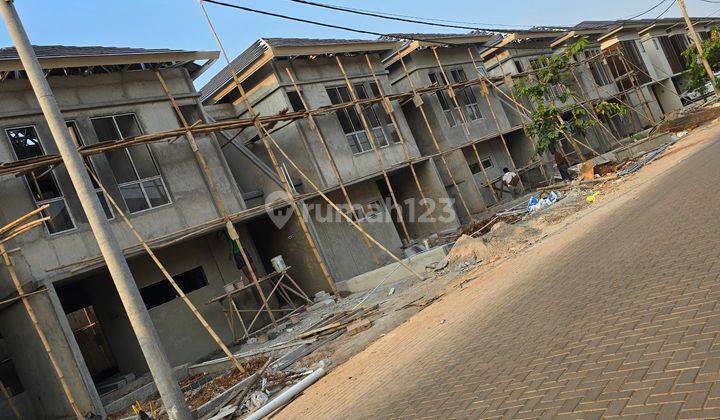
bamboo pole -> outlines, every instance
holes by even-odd
[[[233,355],[214,330],[179,286],[135,227],[111,195],[107,191],[97,176],[88,167],[88,172],[105,195],[107,199],[135,237],[142,246],[166,279],[171,284],[173,288],[218,346],[232,361],[240,373],[245,372],[245,369]]]
[[[390,194],[397,216],[402,228],[407,243],[411,242],[410,236],[402,214],[402,208],[398,202],[391,182],[387,172],[381,155],[378,149],[379,145],[372,130],[367,121],[364,110],[358,103],[358,97],[351,83],[339,56],[335,55],[336,62],[343,76],[345,83],[355,107],[354,108],[359,117],[362,126],[367,135],[379,167],[382,171],[384,180]],[[391,138],[386,138],[388,145],[392,144]]]
[[[448,93],[460,115],[464,133],[465,133],[467,141],[471,146],[475,155],[489,189],[493,198],[496,203],[499,203],[499,200],[485,169],[469,129],[469,124],[464,111],[463,107],[461,107],[457,99],[457,96],[452,87],[448,87]],[[451,82],[447,76],[439,58],[436,47],[432,47],[432,50],[437,63],[446,86],[449,86]],[[516,171],[513,161],[510,161],[514,171]],[[523,189],[522,181],[520,178],[520,184]]]
[[[410,156],[407,144],[394,114],[394,110],[390,101],[386,96],[370,60],[368,55],[365,54],[366,63],[376,85],[380,95],[383,100],[384,107],[398,136],[404,155],[405,161],[409,162],[411,172],[416,187],[420,195],[429,216],[431,215],[432,211],[428,200],[426,197],[415,169]],[[438,224],[436,218],[432,217],[435,229],[439,230]]]
[[[225,60],[233,80],[240,95],[241,99],[245,104],[248,112],[252,118],[253,125],[264,144],[273,162],[274,167],[283,187],[290,198],[290,203],[294,211],[311,249],[314,257],[321,268],[323,276],[331,290],[336,297],[340,297],[339,293],[330,275],[327,267],[317,248],[314,240],[310,234],[305,223],[304,214],[300,213],[298,206],[295,200],[291,189],[278,165],[274,155],[270,149],[265,136],[269,134],[260,121],[259,116],[255,111],[246,95],[245,91],[221,41],[209,16],[203,4],[202,0],[198,0],[202,11]]]
[[[469,208],[450,168],[444,153],[441,149],[428,118],[424,109],[424,104],[421,97],[418,93],[411,79],[403,58],[400,56],[400,61],[402,65],[404,72],[413,93],[413,96],[420,99],[420,103],[416,105],[420,112],[425,125],[429,133],[437,153],[438,154],[451,182],[455,189],[470,222],[474,220],[473,216],[469,209]]]
[[[0,254],[2,254],[4,263],[9,273],[12,282],[19,296],[23,296],[21,300],[28,314],[32,324],[39,337],[44,349],[47,354],[65,395],[77,419],[82,420],[84,417],[73,395],[52,349],[45,334],[40,326],[36,315],[25,293],[14,266],[13,262],[4,245],[0,242]]]
[[[355,220],[360,220],[355,207],[351,200],[336,162],[318,125],[313,115],[309,113],[308,118],[311,128],[318,138],[323,149],[331,165],[331,167],[338,181],[339,186],[347,204]],[[297,85],[296,80],[290,68],[286,67],[285,69],[290,79],[294,89],[305,109],[309,109],[308,105],[303,94]],[[381,263],[372,245],[366,237],[362,235],[364,241],[376,264],[379,267]],[[362,223],[357,224],[362,228]]]
[[[4,384],[1,380],[0,383],[0,389],[5,399],[13,414],[18,420],[22,420],[22,417],[20,413],[12,400],[12,398],[9,393]]]
[[[276,321],[263,290],[258,281],[257,276],[248,256],[239,238],[239,235],[230,219],[228,211],[221,194],[219,193],[215,180],[203,155],[200,151],[192,131],[189,130],[189,126],[177,103],[172,95],[166,82],[158,69],[155,72],[167,97],[170,101],[181,124],[187,130],[185,134],[191,149],[196,159],[210,190],[214,205],[224,220],[226,229],[229,236],[239,249],[242,258],[251,275],[251,279],[262,300],[263,306],[266,310],[274,326],[277,325]]]

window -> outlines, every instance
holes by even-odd
[[[482,115],[479,108],[476,97],[471,86],[465,86],[467,87],[457,89],[456,92],[458,93],[457,98],[460,104],[465,107],[465,116],[470,121],[476,120],[482,118]],[[463,69],[453,69],[449,71],[454,83],[460,83],[467,82],[467,77]]]
[[[601,57],[600,49],[596,48],[586,49],[589,61],[589,65],[593,78],[598,86],[604,86],[612,83],[613,79],[608,70],[605,63]]]
[[[165,278],[161,281],[144,287],[139,290],[144,303],[148,309],[156,307],[180,297],[173,286]],[[199,289],[208,285],[205,273],[202,267],[198,267],[174,276],[173,278],[181,290],[186,294]]]
[[[491,156],[486,156],[481,158],[482,165],[485,170],[492,168],[494,165]],[[470,167],[471,173],[476,174],[481,173],[482,171],[479,164],[476,162],[468,166]]]
[[[642,53],[646,52],[645,48],[642,42],[638,40],[636,40],[636,42],[640,51],[644,52]]]
[[[348,107],[335,111],[352,152],[355,154],[364,153],[373,149],[367,134],[364,129],[359,116],[354,107]],[[326,88],[326,91],[332,104],[336,105],[339,104],[353,102],[347,87],[341,86],[339,87]],[[377,143],[376,147],[382,147],[388,145],[384,132],[380,126],[377,118],[371,119],[367,111],[365,116],[369,126],[373,130],[373,134]]]
[[[287,94],[292,111],[296,112],[299,111],[304,111],[306,110],[304,105],[298,92],[294,91],[287,91]]]
[[[362,212],[358,212],[358,217],[366,219],[374,219],[380,214],[385,212],[385,208],[381,200],[376,200],[362,205]]]
[[[387,145],[389,140],[398,143],[399,139],[392,123],[391,119],[381,102],[377,102],[363,106],[363,111],[367,121],[372,129],[374,136],[379,144]],[[370,83],[357,83],[352,86],[359,100],[381,97],[377,84],[371,81]]]
[[[47,204],[50,206],[43,212],[43,216],[51,218],[44,223],[49,233],[53,234],[74,229],[75,225],[62,192],[54,175],[51,167],[45,167],[32,171],[24,176],[37,207]],[[42,145],[34,127],[29,126],[19,128],[7,129],[6,132],[17,160],[39,157],[45,155]]]
[[[660,50],[660,48],[659,44],[657,40],[657,38],[653,38],[653,43],[656,50]]]
[[[93,176],[90,175],[91,182],[95,190],[102,207],[107,219],[110,220],[114,219],[114,214],[102,190]],[[77,127],[76,123],[72,121],[68,121],[66,124],[70,133],[71,138],[76,147],[81,147],[86,145],[83,140]],[[98,175],[95,169],[89,156],[84,156],[83,159],[84,163],[90,174]]]
[[[514,60],[513,62],[515,66],[517,73],[523,73],[524,71],[523,65],[522,65],[521,61],[517,60]]]
[[[448,124],[452,127],[458,124],[461,119],[459,113],[459,109],[454,106],[454,103],[449,96],[447,90],[442,89],[435,92],[436,95],[445,115]],[[431,83],[441,86],[446,85],[441,81],[441,77],[435,72],[430,72],[428,75]]]
[[[168,204],[170,200],[163,180],[158,170],[148,145],[137,145],[122,150],[112,151],[106,154],[122,196],[130,213],[134,213]],[[142,134],[134,114],[120,115],[91,119],[94,129],[100,142],[120,140]]]

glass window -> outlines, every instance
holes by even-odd
[[[37,207],[48,204],[49,208],[42,212],[43,216],[51,218],[45,224],[48,232],[52,234],[74,229],[75,226],[62,192],[53,173],[52,167],[45,167],[32,171],[24,176]],[[6,132],[16,157],[20,160],[44,156],[45,154],[35,128],[30,126],[27,127],[8,129]]]
[[[114,218],[114,214],[102,190],[93,176],[90,175],[91,182],[96,192],[107,219],[110,220]],[[83,140],[81,135],[75,122],[69,120],[66,124],[70,133],[71,138],[76,147],[81,147],[86,145]],[[98,174],[89,156],[85,156],[83,159],[84,163],[90,174]]]
[[[363,127],[360,117],[356,111],[354,106],[336,110],[336,114],[340,123],[350,148],[353,154],[363,153],[372,150],[372,145]],[[377,109],[374,104],[361,107],[367,123],[372,132],[378,147],[388,146],[387,138],[388,134],[393,135],[394,131],[391,131],[384,122],[385,114],[379,114]],[[336,87],[326,88],[328,96],[332,104],[335,105],[352,102],[351,96],[346,86]],[[355,93],[359,99],[368,99],[368,90],[364,84],[356,84],[354,87]]]
[[[456,89],[458,101],[461,105],[465,107],[465,114],[467,119],[471,121],[482,118],[477,99],[470,85],[462,88]],[[463,69],[454,69],[449,71],[454,83],[460,83],[467,82],[467,77]]]
[[[456,125],[461,120],[459,114],[459,109],[454,106],[454,103],[448,95],[447,90],[441,89],[435,92],[437,98],[442,108],[448,124],[452,127]],[[428,75],[431,83],[440,86],[445,86],[442,76],[434,72],[430,72]]]
[[[133,213],[171,203],[163,180],[160,174],[149,146],[145,144],[106,153],[110,165],[128,210]],[[119,115],[92,119],[92,124],[100,142],[120,140],[141,135],[142,132],[134,114]]]
[[[302,101],[300,96],[297,92],[293,90],[294,91],[287,91],[288,98],[290,103],[291,109],[296,112],[299,111],[305,111],[305,108]]]

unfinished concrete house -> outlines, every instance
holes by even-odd
[[[519,31],[507,35],[487,49],[482,55],[488,73],[494,77],[503,77],[505,81],[504,86],[508,91],[518,83],[529,81],[535,77],[535,71],[544,66],[543,57],[561,53],[573,40],[572,36],[568,37],[565,44],[555,42],[569,35],[566,31],[538,29],[537,30]],[[591,44],[589,49],[575,56],[569,68],[571,77],[567,84],[553,85],[545,97],[546,102],[557,107],[562,111],[565,119],[572,119],[570,106],[577,104],[583,107],[591,118],[599,120],[590,104],[599,99],[606,99],[616,93],[613,81],[602,61],[592,68],[586,64],[588,57],[598,52],[597,45]],[[582,155],[593,151],[603,152],[614,148],[612,141],[614,135],[606,128],[607,121],[601,121],[588,130],[583,139],[591,148],[579,146],[563,138],[559,143],[563,153],[572,164],[584,159]],[[531,109],[535,106],[525,98],[516,97],[526,108]],[[570,91],[574,93],[564,101],[560,99]]]
[[[650,39],[648,43],[644,42],[639,32],[648,26],[652,21],[639,21],[613,23],[606,28],[606,33],[597,38],[606,57],[608,64],[621,92],[627,92],[626,96],[634,108],[643,111],[643,123],[648,126],[659,122],[665,114],[681,108],[682,104],[670,73],[665,73],[663,69],[655,66],[648,50],[653,43]],[[595,24],[593,21],[584,24]],[[653,44],[651,52],[655,49]]]
[[[391,84],[399,91],[416,92],[414,100],[403,103],[403,110],[423,154],[434,158],[449,194],[454,198],[460,215],[466,218],[500,202],[512,199],[512,195],[501,187],[502,170],[506,167],[519,173],[528,187],[541,180],[532,142],[525,136],[519,117],[511,104],[499,95],[489,83],[480,82],[486,75],[479,54],[488,42],[495,40],[496,35],[481,33],[465,34],[396,34],[392,36],[410,38],[384,57],[383,64],[389,70]],[[426,92],[429,86],[442,88]]]
[[[211,193],[190,144],[182,137],[112,149],[116,141],[158,131],[176,129],[182,125],[162,86],[164,82],[188,122],[203,120],[199,97],[192,83],[218,55],[214,52],[121,48],[52,46],[35,48],[78,147],[108,147],[110,151],[85,157],[89,170],[98,177],[97,192],[111,226],[125,252],[140,291],[173,367],[196,360],[216,349],[215,344],[142,249],[111,203],[111,198],[153,248],[173,278],[226,343],[234,339],[220,303],[205,304],[242,278],[224,229],[225,224],[211,198]],[[15,269],[27,293],[40,291],[28,298],[81,412],[103,415],[113,399],[112,386],[143,376],[148,368],[63,164],[40,165],[36,162],[57,154],[57,149],[14,49],[0,49],[0,109],[0,198],[0,226],[42,205],[50,205],[44,214],[50,218],[43,227],[9,241]],[[25,418],[64,418],[74,415],[24,307],[17,301],[3,306],[0,312],[0,378]],[[230,213],[242,212],[248,208],[215,137],[198,134],[196,141]],[[241,239],[261,275],[263,257],[242,225],[238,225]],[[256,309],[258,297],[252,293],[238,297],[237,304]],[[13,417],[2,399],[0,403],[0,419]],[[10,281],[2,281],[2,296],[12,296]],[[7,268],[0,268],[1,277],[6,280]]]
[[[610,69],[607,58],[601,49],[598,38],[607,32],[603,25],[581,23],[568,32],[562,34],[549,44],[557,55],[575,42],[583,38],[587,39],[588,45],[583,51],[575,55],[571,69],[576,82],[574,86],[581,98],[592,103],[599,101],[606,101],[624,105],[630,109],[626,115],[618,114],[610,116],[596,114],[597,117],[612,133],[604,132],[616,139],[623,139],[642,130],[649,122],[645,115],[631,105],[631,101],[627,96],[627,92],[621,91],[621,85],[617,83],[613,74]],[[595,130],[604,130],[601,126]]]
[[[669,90],[669,97],[660,103],[665,111],[665,107],[670,107],[670,110],[678,109],[685,103],[678,104],[686,90],[685,76],[689,67],[682,53],[689,48],[695,48],[690,37],[687,33],[687,27],[683,18],[668,18],[653,23],[638,31],[644,48],[648,55],[651,63],[659,82],[667,84],[666,80],[670,80],[675,90],[681,97],[674,95]],[[701,39],[708,39],[712,30],[720,20],[716,19],[693,19],[696,31]],[[688,102],[692,99],[687,97],[684,102]]]
[[[262,38],[231,62],[235,77],[227,66],[201,89],[206,111],[217,121],[281,113],[299,113],[297,118],[271,125],[268,136],[279,147],[271,147],[273,158],[256,128],[226,132],[223,151],[236,180],[248,202],[258,206],[275,200],[279,190],[277,182],[270,181],[267,173],[248,171],[248,159],[255,159],[274,169],[291,188],[290,193],[300,200],[298,208],[306,214],[307,229],[315,240],[322,261],[317,262],[302,233],[299,219],[285,212],[285,217],[262,215],[246,223],[260,250],[285,257],[286,264],[294,267],[305,285],[323,281],[323,262],[333,282],[340,282],[385,265],[392,259],[373,244],[317,195],[317,190],[323,191],[340,209],[393,254],[402,258],[410,245],[436,232],[459,226],[456,218],[433,160],[422,156],[406,121],[379,57],[380,53],[395,48],[395,41],[363,40]],[[423,197],[435,200],[431,208],[423,204]]]

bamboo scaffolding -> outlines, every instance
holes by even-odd
[[[398,136],[404,155],[405,161],[410,162],[409,166],[412,174],[415,185],[428,214],[431,215],[432,211],[430,204],[425,194],[411,159],[409,152],[408,147],[399,125],[396,120],[392,103],[388,100],[384,90],[378,78],[368,55],[366,53],[365,57],[368,68],[371,73],[374,82],[378,89],[380,96],[383,100],[384,107]],[[432,217],[433,222],[436,230],[439,230],[436,218]]]
[[[525,118],[531,121],[529,114],[521,112],[519,107],[519,103],[516,99],[512,86],[507,86],[511,96],[506,95],[488,76],[481,74],[478,69],[478,74],[484,84],[486,81],[496,89],[496,91],[505,96],[513,105],[520,119],[523,130],[526,134],[529,132],[525,123]],[[540,170],[547,184],[549,184],[550,180],[547,175],[544,165],[540,161]],[[496,61],[501,73],[503,81],[506,77],[506,74],[498,57],[496,56]],[[534,150],[537,150],[537,141],[532,136],[528,135],[528,138],[531,140]],[[477,66],[470,51],[471,60],[473,60],[473,64],[477,67]]]
[[[339,207],[322,192],[318,187],[295,163],[272,137],[266,133],[266,139],[270,141],[285,159],[311,186],[327,203],[337,211],[340,216],[357,229],[360,230],[357,224],[351,218],[341,211]],[[405,263],[374,238],[370,235],[361,230],[362,233],[368,237],[368,239],[382,250],[409,272],[419,279],[424,281],[424,278]]]
[[[445,154],[441,149],[425,111],[422,98],[416,89],[411,79],[403,58],[404,57],[400,57],[400,61],[402,65],[406,79],[407,79],[413,93],[413,98],[418,98],[418,102],[415,104],[421,114],[425,126],[429,133],[437,153],[441,160],[449,178],[467,215],[470,222],[474,220],[472,213],[470,211],[462,193],[447,162]]]
[[[224,58],[233,80],[240,95],[242,101],[245,103],[247,111],[252,118],[253,125],[267,150],[282,186],[288,196],[293,199],[290,202],[295,213],[299,224],[312,251],[314,257],[321,269],[324,278],[333,293],[338,297],[340,296],[325,263],[318,250],[314,240],[307,227],[304,217],[304,213],[301,213],[288,182],[279,166],[277,160],[268,143],[266,136],[270,135],[265,129],[259,115],[254,110],[249,100],[234,68],[228,56],[221,40],[204,6],[202,0],[198,0],[202,11]]]
[[[367,121],[363,107],[357,103],[358,99],[356,92],[351,83],[339,56],[335,55],[335,60],[342,74],[348,91],[355,105],[354,109],[358,115],[362,126],[368,138],[375,157],[379,167],[383,174],[384,180],[390,194],[396,214],[401,226],[408,245],[411,241],[410,236],[402,214],[402,209],[397,200],[392,184],[388,175],[380,152],[378,151],[379,145],[371,128]],[[392,139],[386,138],[388,145],[392,144]]]
[[[3,262],[6,267],[12,282],[27,312],[33,326],[38,336],[49,359],[60,384],[64,394],[76,417],[81,420],[84,416],[79,407],[67,382],[65,376],[45,334],[40,325],[36,314],[30,303],[29,298],[30,294],[26,294],[17,273],[13,261],[6,249],[3,242],[0,242],[0,254],[2,254]],[[15,226],[15,228],[6,229],[6,227],[2,229],[7,235],[13,233],[13,230],[28,231],[21,225],[17,224],[17,220],[10,224]],[[27,214],[18,220],[22,219],[27,220]],[[37,214],[37,210],[31,213]]]
[[[183,127],[187,130],[185,136],[211,193],[214,205],[220,216],[223,218],[228,235],[238,248],[242,258],[251,276],[251,280],[254,284],[262,302],[263,306],[267,311],[273,325],[277,325],[276,320],[273,314],[270,310],[269,304],[262,288],[257,281],[257,275],[245,250],[239,238],[239,235],[230,219],[226,204],[218,190],[214,177],[203,155],[200,151],[199,147],[185,117],[181,111],[168,86],[160,71],[156,70],[155,73],[158,78],[165,93],[174,108],[175,112]]]
[[[636,72],[630,70],[627,64],[629,61],[625,58],[623,50],[621,48],[619,57],[623,65],[626,74],[630,74],[630,79],[632,86],[636,88],[636,94],[638,95],[638,99],[647,112],[648,116],[652,117],[652,111],[649,106],[649,101],[645,95],[643,88],[636,76]],[[655,124],[654,118],[652,120]]]
[[[352,202],[345,186],[345,184],[334,157],[330,151],[326,141],[313,115],[308,116],[309,125],[317,137],[330,163],[334,174],[337,179],[339,186],[351,213],[356,220],[360,220],[355,207]],[[297,85],[296,80],[291,69],[288,67],[284,68],[290,79],[294,89],[305,109],[309,109],[308,105],[303,94]],[[364,241],[376,264],[379,267],[381,263],[372,245],[365,235],[362,235]],[[358,224],[362,229],[362,224]]]
[[[469,123],[465,115],[464,107],[461,107],[454,89],[448,87],[448,95],[452,100],[455,107],[458,111],[461,118],[461,124],[467,140],[467,143],[470,143],[486,182],[489,186],[490,181],[477,149],[476,145],[472,141],[472,136],[469,127]],[[445,85],[450,85],[451,83],[442,65],[437,52],[437,47],[432,47],[432,51],[444,81]],[[500,202],[494,189],[495,188],[490,187],[490,192],[496,203]],[[513,169],[516,170],[514,163],[511,162]],[[520,180],[521,187],[524,189],[522,185],[522,181]]]
[[[233,355],[204,317],[200,313],[192,302],[170,274],[154,252],[114,199],[108,192],[97,176],[88,168],[88,172],[105,195],[107,199],[131,232],[145,250],[154,263],[179,296],[218,346],[230,359],[239,372],[245,372],[245,369]]]
[[[609,134],[611,139],[620,146],[622,145],[611,130],[602,123],[599,118],[597,114],[594,106],[587,106],[588,100],[589,98],[586,94],[583,88],[580,80],[577,75],[572,68],[569,71],[578,87],[579,92],[581,97],[583,101],[582,105],[591,116],[597,124]]]
[[[511,164],[513,169],[518,175],[523,192],[526,191],[521,178],[516,164],[510,153],[503,131],[498,120],[489,96],[489,91],[484,83],[481,84],[481,93],[485,100],[490,112],[507,156]],[[476,71],[479,80],[482,76],[478,68],[471,51],[469,47],[467,50],[469,54],[472,64]]]

